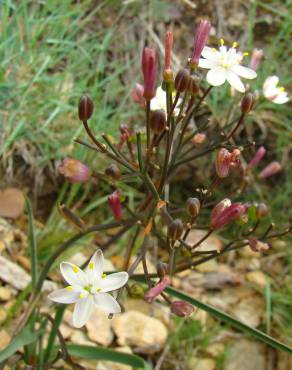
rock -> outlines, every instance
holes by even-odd
[[[257,285],[262,288],[265,288],[268,282],[267,277],[262,271],[251,271],[246,274],[246,280]]]
[[[5,219],[1,218],[0,219],[0,253],[6,248],[12,251],[21,249],[22,248],[27,245],[27,236],[20,230],[9,224]]]
[[[162,348],[166,341],[168,333],[164,324],[157,319],[145,315],[137,311],[129,311],[117,316],[112,321],[112,326],[114,331],[118,338],[119,345],[124,346],[129,346],[134,347],[137,352],[148,353],[154,353],[158,351]]]
[[[244,323],[254,328],[258,327],[260,325],[262,317],[264,310],[264,304],[263,300],[260,296],[256,295],[253,295],[239,302],[240,303],[236,305],[231,310],[234,316]]]
[[[7,301],[11,299],[12,295],[12,293],[10,289],[6,287],[0,286],[0,301]]]
[[[211,235],[205,240],[196,248],[196,251],[215,251],[213,250],[220,251],[222,248],[222,243],[220,239],[215,235]],[[203,230],[191,230],[186,240],[189,245],[193,245],[203,238],[207,233],[207,231]]]
[[[25,201],[24,198],[23,192],[15,188],[8,188],[0,192],[0,216],[15,219],[19,217],[23,214]]]
[[[101,310],[97,308],[95,308],[90,319],[87,323],[86,325],[88,336],[91,340],[95,342],[104,346],[108,346],[112,343],[114,336],[114,335],[111,329],[111,321],[112,320],[108,319],[108,315],[106,314]]]
[[[8,344],[10,343],[11,337],[6,330],[0,330],[0,351],[7,347]]]
[[[97,369],[100,370],[131,370],[134,369],[130,366],[122,364],[112,362],[108,361],[100,361],[98,364]],[[122,346],[124,347],[117,347],[116,346],[115,351],[127,353],[132,354],[132,352],[131,348],[127,346]]]
[[[282,351],[278,351],[277,365],[277,370],[287,370],[292,369],[292,356],[287,353],[286,353]]]
[[[230,351],[227,352],[227,356],[224,362],[224,370],[266,370],[265,346],[261,344],[256,342],[252,342],[245,339],[240,339],[236,341],[233,341],[230,347]]]
[[[7,316],[7,311],[4,309],[0,308],[0,325],[6,320]]]
[[[73,329],[67,325],[63,323],[62,323],[59,328],[62,335],[64,339],[66,339],[70,338],[73,334]]]
[[[188,369],[191,370],[215,370],[216,368],[216,363],[214,359],[210,358],[202,358],[194,357],[189,361],[189,365]]]
[[[223,343],[216,342],[218,343],[213,343],[208,345],[206,349],[206,352],[211,355],[211,356],[215,358],[217,357],[223,353],[225,348]]]
[[[95,346],[95,344],[89,340],[89,339],[83,331],[75,329],[75,330],[72,331],[73,333],[70,338],[72,342],[76,344],[83,345]]]

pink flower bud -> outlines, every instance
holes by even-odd
[[[121,194],[121,190],[117,190],[114,192],[109,196],[108,197],[108,203],[112,211],[115,218],[115,219],[119,220],[122,219],[122,207],[120,199]]]
[[[235,203],[225,208],[225,204],[220,204],[224,201],[221,201],[213,210],[211,216],[211,228],[214,229],[218,229],[228,224],[242,216],[246,211],[246,206],[240,203]],[[220,205],[220,208],[216,209],[219,205]]]
[[[279,162],[275,161],[269,164],[262,170],[258,176],[261,179],[265,179],[278,173],[281,169],[281,165]]]
[[[268,250],[270,249],[270,246],[266,243],[259,241],[257,238],[253,237],[252,237],[248,239],[248,241],[249,245],[252,251],[257,252]]]
[[[58,166],[58,172],[63,175],[66,179],[72,183],[81,182],[86,182],[90,179],[92,172],[89,167],[78,160],[71,158],[65,158],[62,163]]]
[[[169,276],[166,276],[152,288],[146,293],[144,297],[147,302],[150,303],[159,295],[163,292],[166,287],[170,284],[170,280]]]
[[[257,151],[254,156],[249,163],[249,167],[255,167],[262,159],[264,157],[266,153],[266,150],[262,145]]]
[[[191,316],[194,311],[194,307],[192,305],[187,302],[183,301],[173,301],[171,305],[171,312],[176,315],[180,317],[187,317]]]
[[[261,62],[264,55],[264,54],[263,50],[259,49],[254,49],[252,53],[250,64],[249,63],[250,68],[251,68],[256,71],[258,68]]]
[[[121,125],[120,128],[120,140],[118,144],[117,143],[117,148],[120,150],[123,146],[125,142],[126,142],[130,139],[131,135],[131,132],[127,126],[128,125]]]
[[[142,84],[136,83],[135,87],[131,92],[130,94],[132,99],[137,103],[143,108],[144,108],[146,103],[143,95],[144,93],[144,88]]]
[[[143,95],[146,100],[151,100],[155,95],[156,91],[157,69],[157,59],[156,50],[153,48],[146,47],[143,51],[142,62],[142,68],[144,79],[144,91]]]
[[[208,39],[211,27],[211,25],[209,21],[205,20],[201,20],[198,26],[195,34],[193,48],[193,52],[191,57],[190,64],[192,67],[196,67],[198,64],[202,51],[205,46]]]
[[[171,52],[173,45],[173,33],[170,31],[168,31],[165,36],[165,62],[164,75],[164,80],[168,81],[173,79],[173,74],[170,66],[171,62]]]
[[[228,176],[230,168],[231,162],[231,156],[228,150],[224,148],[222,148],[217,152],[215,164],[217,176],[220,178],[225,178]]]

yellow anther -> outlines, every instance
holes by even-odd
[[[77,273],[78,271],[78,267],[74,265],[73,266],[72,268],[74,273]]]
[[[221,46],[225,45],[224,44],[224,39],[222,38],[221,37],[220,42]]]
[[[106,278],[107,275],[104,273],[102,275],[102,279]]]
[[[91,262],[89,264],[89,269],[93,270],[94,268],[94,264],[95,263]]]
[[[85,298],[85,295],[82,293],[80,293],[79,298],[81,299]]]
[[[211,48],[212,53],[213,52],[216,52],[218,50],[215,48]]]
[[[72,286],[68,286],[65,288],[69,291],[73,291],[73,287]]]
[[[96,292],[102,291],[101,290],[101,288],[96,288]]]
[[[244,52],[243,55],[244,56],[248,56],[250,54],[248,52]]]
[[[279,91],[282,92],[286,91],[285,90],[285,88],[283,87],[279,87]]]
[[[238,44],[237,42],[233,42],[233,48],[235,48],[239,45]]]

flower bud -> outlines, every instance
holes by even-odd
[[[165,130],[166,126],[166,115],[164,109],[160,109],[151,112],[150,121],[150,126],[153,131],[155,134],[159,134],[163,132]]]
[[[249,167],[255,167],[262,159],[264,157],[266,153],[266,150],[262,145],[257,151],[254,156],[249,163]]]
[[[131,297],[136,298],[143,298],[145,293],[144,287],[141,285],[137,283],[133,283],[129,288],[129,293]]]
[[[163,279],[168,272],[168,265],[165,263],[159,261],[157,265],[157,274],[160,279]]]
[[[144,93],[144,88],[142,84],[136,83],[135,87],[134,88],[131,92],[130,95],[133,100],[143,108],[144,108],[146,103],[145,99],[143,95]]]
[[[182,235],[183,231],[184,230],[182,221],[179,219],[175,219],[169,224],[168,229],[168,234],[169,238],[173,240],[177,240],[180,239],[181,235]]]
[[[195,134],[195,135],[192,140],[191,139],[192,144],[200,144],[204,143],[207,137],[205,133],[199,133]]]
[[[175,301],[171,303],[171,312],[176,315],[180,317],[187,317],[191,316],[195,309],[194,310],[194,306],[193,306],[187,302],[183,301]]]
[[[249,113],[251,110],[253,106],[254,102],[253,94],[251,93],[246,93],[242,99],[241,102],[241,112],[245,114]]]
[[[180,69],[182,70],[179,70],[175,78],[174,86],[175,86],[176,91],[181,93],[185,91],[188,87],[190,78],[188,70],[184,69]]]
[[[59,211],[65,220],[66,220],[71,224],[81,230],[84,228],[84,221],[68,208],[63,204],[59,204],[58,207]]]
[[[280,171],[281,171],[281,165],[279,162],[275,161],[269,164],[262,170],[258,176],[261,179],[265,179],[272,176],[276,174]]]
[[[206,44],[208,39],[211,27],[211,25],[209,21],[205,20],[201,20],[197,28],[194,39],[193,50],[192,55],[190,61],[190,66],[193,68],[197,67],[202,51]]]
[[[143,51],[142,62],[142,68],[144,80],[144,90],[143,95],[146,100],[151,100],[155,95],[156,90],[157,70],[157,59],[156,50],[153,48],[146,47]]]
[[[199,214],[200,208],[200,202],[198,198],[188,198],[186,204],[186,208],[188,215],[194,218]]]
[[[226,178],[229,174],[230,166],[231,162],[231,158],[230,154],[228,150],[224,148],[222,148],[217,152],[215,164],[217,176],[220,178]]]
[[[84,94],[80,99],[79,101],[78,112],[79,118],[81,121],[85,121],[89,120],[93,113],[94,107],[94,106],[93,102],[91,98],[88,94]]]
[[[216,205],[213,209],[211,213],[211,219],[216,218],[217,218],[219,214],[223,212],[226,208],[230,207],[231,205],[232,204],[230,199],[226,198],[225,198]]]
[[[242,216],[246,211],[246,207],[243,204],[239,203],[235,203],[228,206],[230,207],[225,208],[221,207],[222,211],[221,212],[217,210],[211,214],[211,228],[214,229],[218,229],[228,224]],[[221,202],[215,207],[219,206]]]
[[[121,193],[121,191],[120,190],[116,190],[109,196],[108,197],[108,203],[112,211],[115,218],[115,219],[119,220],[122,219],[122,207],[120,199]]]
[[[267,205],[264,203],[260,203],[256,205],[256,215],[258,219],[260,219],[266,216],[269,212]]]
[[[257,252],[268,250],[270,249],[269,245],[266,243],[259,241],[257,238],[253,237],[252,237],[248,239],[248,241],[249,245],[252,251]]]
[[[118,180],[121,176],[120,170],[119,169],[116,164],[112,163],[114,164],[109,165],[105,170],[105,174],[110,177],[111,177],[116,180]]]
[[[189,81],[188,87],[188,91],[193,95],[197,95],[199,92],[200,91],[198,78],[194,76],[190,76]]]
[[[163,292],[166,287],[170,284],[170,280],[169,276],[166,276],[152,288],[146,293],[144,297],[147,302],[150,303],[159,295]]]
[[[173,34],[171,31],[167,31],[165,37],[165,64],[163,76],[164,81],[173,81],[173,75],[170,64],[171,62],[171,52],[173,44]]]
[[[130,139],[131,135],[131,132],[126,124],[121,124],[120,127],[120,139],[118,145],[117,143],[117,147],[120,151],[121,150],[125,142],[126,142]]]
[[[249,65],[250,67],[251,68],[256,71],[258,68],[261,62],[264,55],[264,54],[263,50],[255,48],[252,53],[251,60]]]
[[[89,167],[78,160],[71,158],[65,158],[62,163],[58,166],[58,172],[63,175],[66,179],[72,183],[81,182],[86,182],[90,179],[92,172]]]

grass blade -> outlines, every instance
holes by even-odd
[[[29,246],[31,265],[32,286],[33,289],[35,289],[37,279],[38,271],[37,247],[36,242],[34,224],[32,209],[30,201],[28,197],[26,195],[25,199],[26,203],[26,207],[28,215],[29,227]]]

